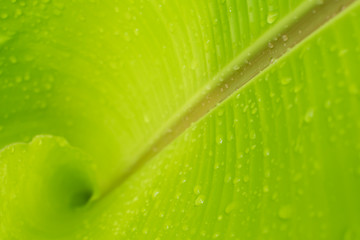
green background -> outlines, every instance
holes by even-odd
[[[237,71],[248,49],[260,42],[272,41],[268,37],[303,14],[328,1],[207,1],[140,1],[68,1],[44,0],[40,1],[0,0],[0,199],[0,239],[245,239],[339,239],[354,240],[360,238],[360,71],[359,67],[360,57],[360,6],[358,1],[277,60],[265,70],[195,123],[104,198],[97,200],[113,180],[128,170],[153,143],[197,101],[199,96],[212,90],[223,91],[219,86],[229,70]],[[287,36],[279,36],[286,46]]]

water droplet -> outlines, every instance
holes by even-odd
[[[349,84],[349,88],[348,89],[350,94],[357,95],[359,92],[358,88],[356,84]]]
[[[349,228],[345,231],[344,236],[344,238],[342,239],[347,240],[355,240],[357,239],[357,235],[355,231],[351,228]]]
[[[360,166],[358,166],[356,171],[357,175],[359,175],[360,177]],[[1,132],[1,127],[0,130]]]
[[[270,170],[266,170],[265,173],[265,177],[268,178],[269,178],[271,173]]]
[[[256,140],[256,134],[254,130],[251,130],[249,137],[250,135],[250,139],[254,140],[255,138]]]
[[[264,152],[263,153],[265,157],[269,156],[270,155],[270,151],[269,148],[264,148]]]
[[[22,15],[22,10],[20,9],[16,9],[15,12],[14,17],[16,18]]]
[[[131,40],[131,38],[128,32],[124,32],[124,40],[128,42],[132,41]]]
[[[229,183],[232,179],[232,175],[229,173],[228,172],[225,176],[224,181],[225,183]]]
[[[338,54],[339,57],[344,56],[348,51],[348,49],[343,49],[339,51]]]
[[[314,116],[314,109],[310,108],[312,109],[309,109],[306,113],[304,118],[305,122],[310,123],[312,120]]]
[[[204,195],[199,195],[196,199],[195,201],[195,205],[198,206],[202,205],[205,201],[205,196]]]
[[[191,69],[193,70],[197,69],[198,62],[194,59],[191,63]]]
[[[282,34],[282,39],[285,43],[288,39],[288,36],[284,34],[283,36]]]
[[[231,142],[234,138],[234,136],[233,132],[230,132],[230,130],[227,134],[227,141]]]
[[[237,184],[241,181],[240,178],[236,178],[233,180],[233,184],[236,185]]]
[[[196,195],[200,194],[201,190],[201,186],[197,185],[196,185],[193,190],[195,194],[198,194]]]
[[[160,192],[158,190],[154,190],[152,194],[152,197],[155,198],[159,195]]]
[[[249,177],[250,176],[246,175],[243,177],[243,180],[245,183],[249,182]]]
[[[240,66],[238,65],[234,65],[233,67],[233,71],[234,70],[236,71],[240,69]]]
[[[14,64],[17,63],[17,58],[14,56],[10,56],[9,61],[10,59],[10,62]]]
[[[237,205],[237,203],[235,202],[231,202],[233,203],[228,204],[225,209],[225,212],[228,214],[230,214],[232,211],[236,209]]]
[[[214,233],[212,237],[214,239],[218,238],[220,235],[220,233]]]
[[[149,123],[150,121],[149,117],[146,115],[144,115],[144,121],[145,123]]]
[[[223,142],[223,137],[221,136],[217,136],[216,139],[217,144],[222,144]]]
[[[4,44],[11,39],[10,38],[10,37],[4,35],[0,35],[0,46]]]
[[[287,77],[281,79],[281,83],[282,85],[286,85],[290,83],[291,82],[291,78]]]
[[[7,13],[4,13],[0,14],[0,16],[1,19],[5,19],[9,16],[8,15]]]
[[[269,12],[267,16],[267,23],[270,24],[274,23],[277,19],[278,17],[278,13],[276,12]]]
[[[293,211],[291,205],[286,205],[284,206],[283,206],[279,209],[278,214],[279,218],[286,220],[286,219],[290,219],[292,216]]]
[[[274,46],[272,42],[269,42],[268,45],[268,46],[271,50]]]

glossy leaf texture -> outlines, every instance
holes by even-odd
[[[1,6],[0,68],[2,85],[0,92],[1,129],[0,180],[3,187],[0,193],[0,236],[5,239],[295,239],[358,239],[360,235],[360,111],[360,70],[358,64],[360,60],[360,6],[358,1],[279,59],[193,125],[107,196],[82,207],[91,195],[102,191],[102,186],[112,179],[112,175],[130,166],[144,149],[150,146],[196,99],[198,95],[221,80],[221,72],[259,39],[266,37],[274,25],[297,9],[310,9],[320,2],[252,1],[118,1],[89,2],[74,1],[66,5],[56,1],[40,1],[35,3],[7,2]]]
[[[91,155],[98,166],[99,179],[105,186],[111,178],[102,176],[121,174],[156,138],[169,128],[171,122],[181,114],[197,93],[206,90],[206,85],[234,58],[258,39],[278,21],[282,19],[304,2],[304,8],[316,5],[318,1],[274,1],[266,4],[261,1],[149,1],[117,0],[95,1],[79,0],[75,1],[51,0],[29,2],[2,0],[0,5],[1,23],[0,27],[1,99],[0,103],[1,129],[0,148],[17,141],[29,142],[36,134],[48,134],[64,137],[73,145],[82,149]]]

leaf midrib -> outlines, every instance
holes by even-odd
[[[125,181],[172,142],[194,123],[198,121],[205,116],[219,104],[227,99],[236,91],[248,83],[259,74],[285,55],[290,52],[307,38],[337,16],[351,5],[360,1],[356,0],[326,0],[320,4],[312,2],[305,2],[261,36],[256,42],[246,49],[216,75],[209,84],[202,89],[179,110],[157,133],[149,144],[144,147],[134,159],[134,164],[126,171],[115,177],[100,195],[93,199],[94,203],[104,198],[125,182]]]

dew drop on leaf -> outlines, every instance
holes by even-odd
[[[8,18],[8,14],[6,13],[2,13],[0,16],[1,19],[5,19]]]
[[[10,38],[10,37],[5,35],[0,35],[0,46],[4,44],[11,39]]]
[[[310,123],[312,120],[314,116],[314,109],[310,108],[312,109],[309,109],[306,113],[304,118],[305,122]]]
[[[198,194],[196,195],[200,194],[201,190],[201,186],[197,185],[196,185],[193,190],[195,194]]]
[[[189,230],[189,226],[187,225],[183,225],[182,230],[184,231],[188,231]]]
[[[281,79],[281,83],[282,85],[286,85],[290,83],[291,82],[291,78],[286,77]]]
[[[243,180],[245,183],[249,182],[249,177],[250,176],[246,175],[243,177]]]
[[[288,36],[286,35],[282,35],[282,39],[285,43],[288,39]]]
[[[356,232],[351,228],[349,228],[345,231],[343,239],[346,240],[354,240],[358,239],[357,236]]]
[[[277,19],[278,17],[278,13],[274,12],[269,12],[267,16],[267,23],[270,24],[274,23]]]
[[[278,214],[279,218],[286,220],[291,218],[292,217],[292,213],[293,211],[291,206],[290,205],[287,205],[283,206],[279,209]]]
[[[227,173],[224,178],[224,182],[227,183],[229,183],[232,179],[232,175],[229,173]]]
[[[251,131],[249,136],[251,137],[249,138],[253,140],[256,139],[256,134],[254,130]]]
[[[217,144],[222,144],[223,142],[223,137],[221,136],[217,136],[216,139]]]
[[[15,64],[16,62],[17,64],[17,58],[15,56],[11,56],[9,59],[11,63]]]
[[[195,205],[198,206],[202,205],[205,201],[205,196],[204,195],[199,195],[196,199],[195,201]]]
[[[225,209],[225,211],[228,215],[229,214],[234,210],[235,210],[237,206],[236,202],[231,202],[233,203],[228,204]]]
[[[360,166],[358,166],[356,171],[357,175],[359,175],[360,177]],[[1,132],[1,128],[0,126],[0,130]]]
[[[212,238],[215,239],[219,237],[220,235],[220,233],[214,233]]]
[[[191,63],[191,68],[192,70],[196,70],[198,65],[198,62],[194,59]]]
[[[131,40],[131,38],[128,32],[125,32],[124,35],[124,40],[128,42],[132,41]]]
[[[265,148],[263,152],[264,156],[266,157],[270,155],[270,151],[269,148]]]
[[[159,191],[158,190],[154,190],[152,194],[152,197],[155,198],[159,195]]]

